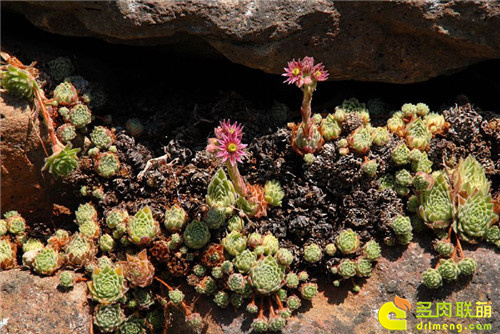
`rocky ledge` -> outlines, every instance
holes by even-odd
[[[161,45],[168,44],[170,48],[198,55],[223,56],[233,62],[279,75],[288,60],[305,56],[313,56],[325,63],[333,80],[355,80],[400,83],[420,82],[439,75],[451,73],[485,60],[500,58],[500,3],[496,1],[413,1],[382,2],[314,0],[310,1],[290,0],[266,1],[207,1],[203,0],[181,1],[127,1],[68,2],[30,1],[2,3],[2,7],[21,13],[36,26],[57,34],[100,38],[110,42],[145,45]]]

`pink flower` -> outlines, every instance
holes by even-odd
[[[327,80],[328,76],[328,73],[323,64],[321,63],[314,65],[314,57],[305,57],[297,61],[293,60],[288,63],[286,68],[284,68],[285,72],[281,75],[287,77],[284,83],[292,84],[296,84],[299,88],[305,85],[312,85],[314,82]]]
[[[242,162],[241,158],[248,154],[243,150],[247,145],[241,143],[241,139],[236,132],[232,132],[227,135],[223,134],[221,139],[218,140],[219,143],[217,157],[222,158],[223,163],[228,160],[232,166],[235,166],[236,162]]]
[[[285,72],[281,75],[288,77],[284,82],[284,83],[293,84],[300,80],[303,76],[302,65],[301,61],[295,61],[295,59],[289,62],[288,61],[287,67],[284,68]]]
[[[217,153],[218,147],[218,142],[217,138],[209,138],[208,140],[208,144],[206,148],[206,150],[210,153],[214,154]]]
[[[235,133],[237,138],[238,137],[241,141],[242,136],[243,126],[242,126],[236,122],[235,121],[232,125],[229,120],[223,120],[225,121],[220,121],[220,126],[218,126],[215,130],[215,134],[218,139],[222,139],[223,135],[229,136],[230,134]]]
[[[328,79],[328,74],[327,70],[324,69],[324,65],[321,63],[319,63],[313,67],[311,73],[314,80],[319,81],[324,81]]]

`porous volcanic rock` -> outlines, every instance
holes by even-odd
[[[309,55],[325,63],[334,80],[356,80],[398,83],[409,83],[423,81],[436,76],[457,71],[471,64],[490,59],[500,58],[500,3],[496,1],[372,1],[345,1],[335,2],[327,0],[229,1],[125,1],[70,2],[28,1],[2,3],[2,7],[21,13],[36,26],[48,31],[69,36],[97,37],[115,43],[150,45],[170,44],[175,49],[198,54],[221,55],[234,62],[271,73],[279,74],[288,60]]]
[[[0,333],[18,334],[23,333],[70,333],[74,334],[89,333],[92,319],[90,310],[87,300],[87,289],[85,283],[77,283],[71,290],[64,292],[58,289],[59,280],[57,275],[50,277],[41,277],[32,274],[28,271],[11,270],[0,272]]]

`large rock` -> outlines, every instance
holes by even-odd
[[[10,270],[0,272],[0,333],[22,334],[48,333],[46,334],[58,333],[77,334],[90,333],[91,320],[91,311],[87,299],[87,289],[85,283],[77,283],[71,290],[64,292],[58,289],[58,277],[41,277],[32,274],[28,271]]]
[[[213,54],[215,50],[233,62],[272,73],[280,73],[288,60],[309,55],[326,64],[332,79],[343,80],[348,79],[397,83],[407,83],[423,81],[441,74],[447,74],[484,60],[500,58],[500,3],[496,1],[449,1],[361,2],[320,0],[305,1],[295,0],[261,1],[208,1],[204,0],[182,1],[163,1],[49,2],[43,1],[5,2],[1,5],[21,13],[37,26],[48,31],[69,36],[90,36],[104,39],[111,42],[144,45],[175,44],[176,48],[198,53]]]
[[[41,171],[46,155],[42,145],[41,138],[46,136],[46,132],[37,117],[28,101],[9,95],[2,88],[0,100],[1,135],[0,148],[2,155],[0,166],[0,196],[2,205],[1,210],[2,214],[10,210],[18,210],[27,220],[28,226],[36,228],[38,232],[43,232],[45,224],[34,224],[34,222],[42,222],[46,223],[57,218],[67,218],[68,210],[59,204],[70,205],[74,200],[67,191],[67,187],[58,182],[51,174]],[[49,154],[51,149],[49,143],[44,143]]]

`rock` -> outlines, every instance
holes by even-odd
[[[87,289],[85,283],[77,283],[71,290],[64,292],[58,290],[58,276],[48,277],[36,276],[27,271],[11,270],[0,272],[0,298],[1,302],[0,313],[0,333],[60,333],[85,334],[90,332],[91,314],[87,299]]]
[[[2,206],[2,213],[11,210],[18,210],[31,226],[31,219],[40,220],[46,222],[53,212],[55,201],[64,203],[65,190],[50,174],[40,172],[44,162],[45,154],[40,141],[40,123],[36,117],[31,121],[33,114],[32,108],[26,100],[17,98],[7,94],[1,89],[0,105],[1,135],[0,149],[2,153],[1,166],[1,190],[0,194]],[[45,144],[46,148],[50,153],[50,145]],[[42,136],[46,136],[43,129]]]
[[[436,76],[457,71],[477,62],[500,57],[500,3],[495,1],[452,1],[360,2],[319,0],[309,1],[284,0],[274,1],[207,1],[203,0],[183,1],[168,0],[155,2],[131,1],[103,2],[3,2],[2,6],[22,14],[37,26],[45,30],[63,35],[96,37],[115,43],[147,45],[171,44],[178,50],[207,55],[220,54],[233,62],[279,75],[288,60],[309,55],[326,64],[332,79],[408,83],[423,81]]]

